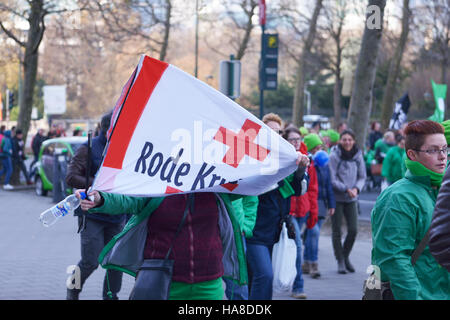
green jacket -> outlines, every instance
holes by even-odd
[[[393,146],[388,144],[382,138],[378,140],[375,143],[374,147],[375,153],[379,152],[383,154],[384,157],[387,153]]]
[[[409,300],[424,299],[450,299],[450,274],[438,264],[431,254],[428,245],[413,267],[411,263],[411,255],[429,229],[438,191],[430,186],[430,178],[426,176],[415,176],[408,170],[404,178],[389,187],[381,193],[377,200],[371,215],[373,247],[372,252],[372,265],[380,267],[381,281],[390,281],[391,288],[395,299],[405,299]]]
[[[382,176],[386,177],[387,181],[391,184],[403,178],[404,174],[406,170],[404,159],[405,150],[397,146],[394,146],[388,151],[382,165]]]
[[[129,274],[135,277],[138,270],[144,259],[143,255],[147,234],[147,221],[151,214],[156,210],[165,197],[157,198],[133,197],[122,195],[106,193],[100,192],[105,201],[103,206],[88,210],[91,212],[101,212],[111,214],[119,214],[126,212],[133,214],[123,230],[112,239],[104,248],[100,254],[98,260],[99,264],[104,268],[118,270]],[[243,196],[227,194],[216,194],[219,211],[219,227],[222,240],[224,272],[224,277],[228,277],[239,282],[241,284],[246,284],[248,280],[245,254],[243,246],[242,232],[239,224],[241,217],[236,214],[233,208],[232,201]]]
[[[251,238],[253,235],[253,231],[256,221],[257,210],[259,201],[257,196],[243,196],[242,198],[232,201],[233,207],[236,213],[240,220],[239,224],[246,238]]]

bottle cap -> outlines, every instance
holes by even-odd
[[[80,192],[80,195],[82,200],[86,199],[86,197],[87,197],[85,192]]]

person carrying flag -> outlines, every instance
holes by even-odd
[[[169,258],[174,260],[173,274],[169,300],[222,300],[224,293],[222,282],[222,276],[230,277],[242,285],[247,283],[247,269],[241,236],[242,230],[237,223],[240,219],[234,210],[231,201],[241,197],[236,195],[202,192],[187,194],[177,194],[160,198],[136,197],[93,191],[88,194],[93,197],[93,201],[86,199],[81,201],[81,208],[89,214],[99,212],[115,215],[127,212],[134,214],[125,227],[104,249],[98,258],[104,268],[108,265],[117,270],[121,270],[135,276],[143,259],[163,259],[173,242],[173,248]],[[303,172],[310,161],[307,156],[299,154],[297,161],[299,172]],[[176,230],[186,209],[187,211],[185,222],[176,238]],[[293,187],[300,191],[301,180],[294,178]],[[259,293],[272,296],[271,286]],[[74,192],[80,200],[82,189]]]

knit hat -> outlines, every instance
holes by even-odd
[[[312,134],[308,134],[308,135],[304,137],[304,143],[306,144],[308,151],[310,151],[316,147],[323,144],[322,140],[320,138],[317,134],[313,133]]]
[[[328,137],[329,137],[331,142],[334,143],[338,142],[340,138],[340,136],[338,132],[334,130],[330,129],[329,131],[328,129]]]
[[[444,134],[447,141],[447,144],[450,144],[450,120],[447,120],[441,123],[444,128]]]
[[[304,127],[300,127],[299,130],[302,136],[304,136],[308,134],[309,133],[308,129]]]

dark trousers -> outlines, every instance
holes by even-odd
[[[22,172],[27,182],[31,181],[30,180],[29,175],[23,160],[19,160],[15,159],[14,161],[13,159],[13,168],[17,165]]]
[[[358,204],[357,200],[353,202],[336,202],[336,209],[334,214],[331,218],[332,228],[332,242],[335,256],[338,261],[343,259],[349,257],[351,251],[356,238],[357,232]],[[343,244],[342,245],[341,235],[342,221],[344,217],[347,224],[347,234]]]
[[[105,245],[117,234],[122,231],[124,224],[123,222],[118,224],[100,221],[86,217],[86,225],[84,230],[80,232],[81,238],[81,259],[77,266],[80,268],[80,275],[81,289],[86,279],[98,268],[98,258]],[[108,299],[107,294],[109,290],[113,293],[113,298],[117,298],[117,293],[120,291],[122,282],[122,272],[113,270],[108,270],[103,283],[103,299]]]

